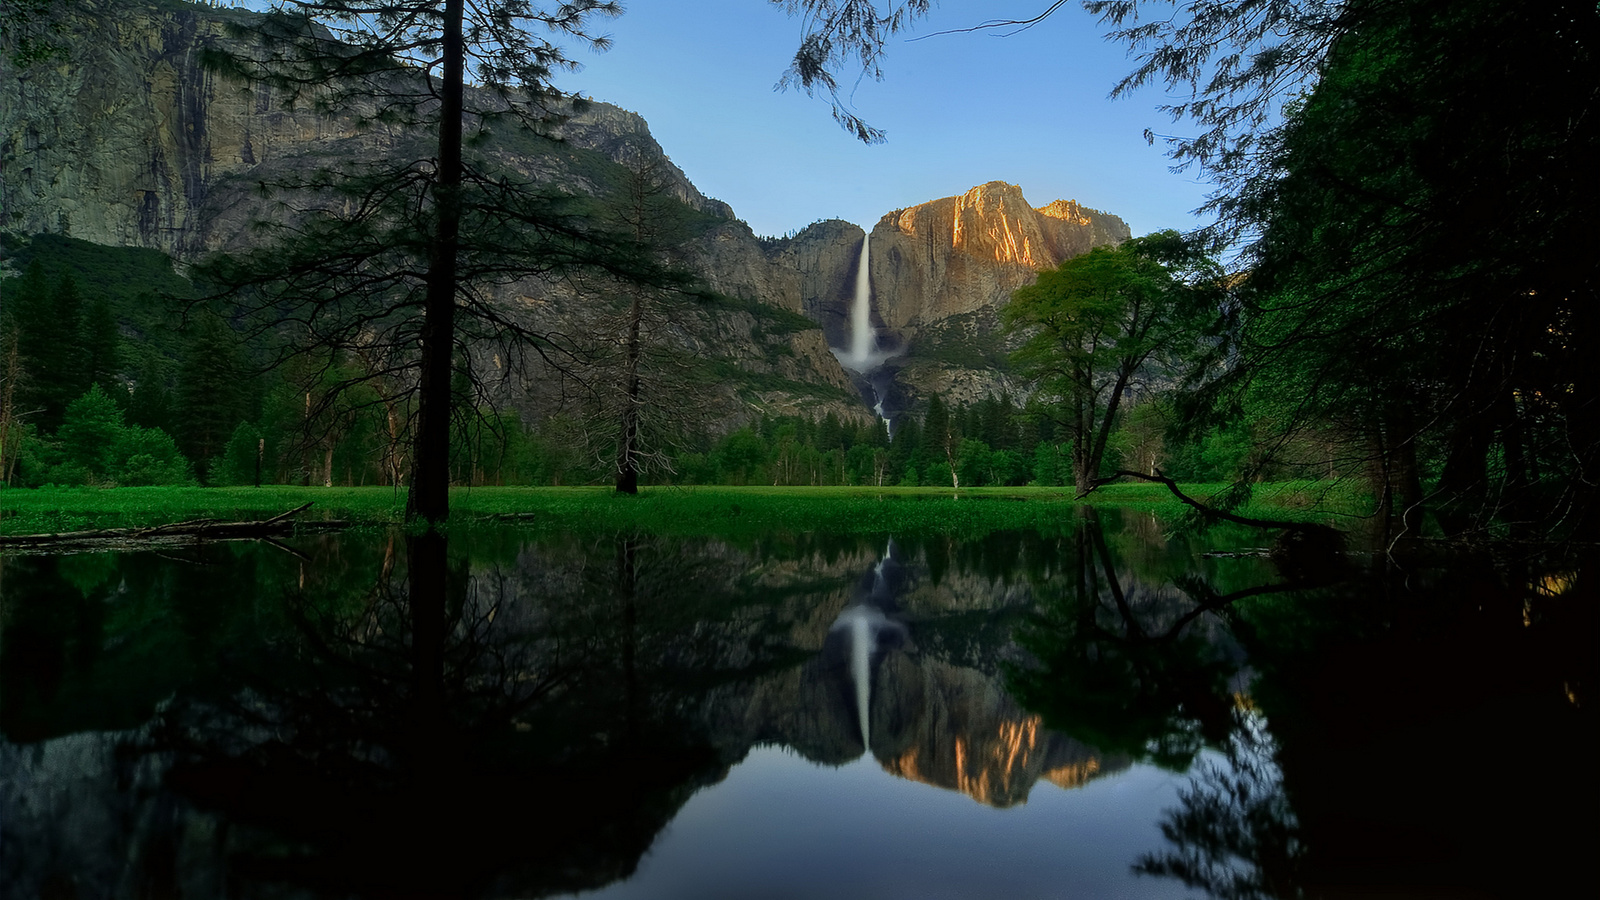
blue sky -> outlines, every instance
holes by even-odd
[[[802,34],[802,24],[765,0],[623,0],[624,15],[596,23],[615,40],[607,53],[573,52],[584,68],[557,79],[560,86],[643,114],[660,144],[703,192],[726,202],[761,235],[781,235],[825,218],[843,218],[869,229],[889,211],[956,194],[993,179],[1019,184],[1034,207],[1065,198],[1124,217],[1136,235],[1164,228],[1190,229],[1202,223],[1190,212],[1203,203],[1208,188],[1192,173],[1172,174],[1161,146],[1145,144],[1144,128],[1163,134],[1183,128],[1155,109],[1164,97],[1159,86],[1113,102],[1107,95],[1116,79],[1133,67],[1122,47],[1103,40],[1099,25],[1072,2],[1035,28],[1003,37],[994,32],[933,34],[996,19],[1026,19],[1049,7],[1049,0],[947,0],[916,26],[917,41],[897,37],[887,49],[884,81],[862,80],[853,93],[853,108],[870,123],[888,131],[888,143],[866,147],[836,125],[826,100],[773,91]],[[259,9],[267,0],[228,0]]]
[[[585,68],[560,79],[561,86],[639,112],[666,151],[704,193],[725,201],[760,234],[782,234],[823,218],[841,218],[869,228],[885,213],[997,179],[1019,184],[1034,207],[1065,198],[1123,216],[1136,234],[1201,224],[1190,212],[1203,202],[1207,188],[1193,173],[1171,174],[1161,147],[1144,143],[1145,127],[1164,134],[1180,127],[1154,108],[1164,97],[1158,86],[1114,102],[1106,96],[1115,80],[1132,67],[1122,47],[1105,41],[1096,22],[1071,3],[1035,28],[1005,38],[989,33],[931,35],[938,30],[970,26],[991,18],[1027,18],[1050,5],[1044,0],[949,0],[918,25],[919,40],[895,40],[888,49],[884,81],[863,80],[852,94],[856,111],[889,134],[887,144],[864,146],[834,124],[826,100],[772,91],[798,42],[802,24],[764,0],[626,0],[627,13],[604,24],[615,44],[606,54],[577,53]]]

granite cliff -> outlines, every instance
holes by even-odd
[[[0,111],[0,230],[16,235],[58,233],[104,245],[160,249],[182,266],[212,251],[245,248],[256,239],[253,224],[273,217],[283,197],[259,189],[280,176],[353,160],[379,159],[413,150],[417,136],[287,104],[267,85],[230,80],[200,64],[204,48],[228,42],[226,23],[250,12],[166,3],[158,7],[87,0],[62,12],[55,23],[62,56],[20,67],[6,53],[0,76],[7,85]],[[700,232],[685,253],[710,287],[735,301],[691,317],[679,338],[716,368],[724,383],[712,418],[731,427],[763,412],[833,412],[846,421],[871,421],[819,331],[797,318],[807,281],[789,261],[805,255],[803,240],[787,254],[771,254],[725,203],[705,197],[667,157],[640,116],[604,103],[591,103],[559,127],[556,142],[523,135],[497,141],[484,151],[504,166],[569,191],[599,194],[627,168],[647,159],[678,200],[699,213]],[[569,328],[586,314],[583,297],[526,281],[500,290],[501,302],[537,307],[552,329]],[[523,413],[538,413],[537,387],[543,372],[524,379]]]
[[[1082,207],[1075,201],[1058,200],[1036,209],[1029,205],[1018,186],[996,181],[972,188],[960,196],[940,199],[886,214],[873,229],[872,272],[879,315],[891,331],[905,333],[941,319],[988,310],[1006,302],[1013,290],[1032,281],[1037,272],[1098,246],[1117,243],[1131,236],[1128,226],[1116,216]]]
[[[1037,273],[1099,246],[1114,245],[1132,236],[1122,218],[1060,199],[1035,209],[1018,186],[995,180],[962,193],[885,214],[871,231],[872,317],[882,348],[898,352],[872,380],[890,413],[919,408],[935,393],[956,406],[1021,388],[1005,375],[1007,345],[998,332],[998,311],[1016,289],[1032,282]],[[787,241],[776,242],[771,254],[783,269],[799,269],[802,311],[821,326],[831,348],[850,346],[850,307],[864,230],[849,223],[832,220],[812,225]],[[858,388],[868,388],[868,379],[856,378]]]
[[[57,23],[65,55],[19,68],[8,55],[0,64],[6,87],[0,107],[0,230],[14,234],[58,233],[106,245],[158,249],[183,266],[214,250],[247,248],[256,239],[253,224],[274,215],[275,198],[259,188],[288,173],[308,171],[341,160],[376,159],[413,150],[417,136],[285,104],[268,85],[229,80],[199,63],[204,48],[228,41],[226,23],[249,12],[169,3],[156,7],[87,0],[69,7]],[[760,239],[722,202],[704,196],[667,157],[640,116],[607,104],[592,103],[561,126],[558,140],[500,139],[485,151],[502,165],[573,192],[599,194],[624,169],[647,159],[678,200],[698,213],[701,228],[686,254],[711,288],[739,302],[699,313],[679,338],[693,354],[713,359],[724,383],[712,418],[729,429],[762,412],[826,414],[865,424],[872,414],[852,397],[868,390],[867,380],[847,374],[827,348],[849,346],[849,310],[864,231],[855,224],[827,219],[784,239]],[[921,408],[934,393],[957,405],[1019,387],[1005,375],[1005,345],[996,331],[998,307],[1042,268],[1131,235],[1121,218],[1062,200],[1032,208],[1017,186],[995,181],[964,193],[888,213],[871,229],[873,317],[883,347],[900,352],[872,379],[889,412]],[[584,298],[532,282],[502,289],[502,302],[537,306],[555,329],[581,325]],[[538,414],[540,373],[524,380],[523,412]],[[807,328],[789,313],[800,313],[820,327]]]
[[[905,353],[887,363],[890,409],[916,408],[934,394],[957,406],[1008,390],[1017,396],[1020,387],[1006,376],[1005,353],[1009,348],[997,333],[999,309],[1016,289],[1032,282],[1037,273],[1098,246],[1113,245],[1132,236],[1121,218],[1062,199],[1034,209],[1017,186],[996,180],[954,196],[895,211],[882,217],[872,231],[871,267],[875,309],[887,340]]]

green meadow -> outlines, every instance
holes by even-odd
[[[451,527],[507,521],[542,531],[586,533],[632,530],[671,535],[711,535],[774,531],[844,534],[977,534],[1010,529],[1050,529],[1081,505],[1137,508],[1176,518],[1186,511],[1163,486],[1151,484],[1107,485],[1080,502],[1069,489],[1032,487],[951,489],[920,487],[742,487],[716,486],[643,488],[638,496],[619,495],[607,487],[482,487],[453,489]],[[241,521],[265,519],[309,502],[314,505],[297,518],[305,522],[341,521],[356,527],[384,527],[401,524],[406,494],[389,487],[279,487],[16,488],[0,490],[0,535],[45,534],[111,528],[140,528],[198,519]],[[1359,514],[1360,503],[1348,484],[1289,482],[1260,486],[1243,514],[1311,520]],[[1186,485],[1189,495],[1205,499],[1224,485]]]

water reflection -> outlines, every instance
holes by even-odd
[[[613,896],[791,894],[795,896],[1015,894],[1321,896],[1367,887],[1504,892],[1517,882],[1496,845],[1539,863],[1535,884],[1570,876],[1594,833],[1592,744],[1594,600],[1579,565],[1402,573],[1360,570],[1343,586],[1291,579],[1260,558],[1207,558],[1211,542],[1165,534],[1150,517],[1114,513],[1065,521],[1058,533],[872,542],[824,536],[763,536],[743,543],[619,535],[531,539],[516,532],[304,539],[290,549],[214,547],[171,553],[0,560],[5,595],[0,638],[0,895],[33,896],[544,896],[605,888]],[[1483,761],[1505,744],[1510,735],[1535,763],[1486,779]],[[860,845],[831,856],[828,879],[814,873],[821,847],[848,839]],[[920,869],[889,873],[885,860],[916,858]],[[1520,829],[1495,832],[1477,806]]]
[[[1241,711],[1236,728],[1225,743],[1220,758],[1204,760],[1192,774],[1189,784],[1180,791],[1180,805],[1167,811],[1160,828],[1170,847],[1141,855],[1133,868],[1138,874],[1175,879],[1218,900],[1264,900],[1305,897],[1310,879],[1306,864],[1307,848],[1276,759],[1277,749],[1260,714]]]
[[[962,793],[981,803],[1002,808],[1025,802],[1033,785],[1042,779],[1063,787],[1075,787],[1096,776],[1126,768],[1126,756],[1105,757],[1071,738],[1043,727],[1040,719],[1011,700],[998,675],[995,657],[1010,644],[1004,627],[997,646],[970,620],[1008,616],[1007,607],[987,605],[995,598],[980,596],[992,582],[959,578],[931,586],[926,575],[900,562],[906,553],[892,542],[858,579],[828,627],[819,653],[797,669],[751,682],[744,697],[726,696],[717,702],[724,711],[743,708],[762,722],[759,730],[743,733],[751,741],[791,746],[816,762],[839,765],[868,754],[892,775]],[[988,664],[987,670],[963,664],[970,651],[952,658],[942,650],[956,644],[969,651],[977,644]],[[807,698],[797,711],[780,709],[791,695]],[[1021,618],[1030,603],[1024,600],[1008,611],[1013,620]]]

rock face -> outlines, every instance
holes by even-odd
[[[228,42],[227,23],[254,15],[240,10],[169,6],[157,9],[86,0],[59,14],[66,56],[18,69],[8,56],[0,64],[6,88],[0,110],[0,230],[19,234],[60,233],[106,245],[156,248],[185,263],[214,250],[250,247],[255,222],[272,217],[275,199],[258,189],[275,178],[340,162],[427,152],[416,135],[290,105],[271,86],[230,80],[199,64],[205,48]],[[873,414],[850,398],[866,381],[853,382],[827,349],[850,346],[850,307],[865,231],[838,219],[815,223],[789,239],[759,239],[724,203],[705,197],[667,157],[639,115],[595,102],[559,128],[565,144],[508,141],[488,150],[503,165],[568,190],[600,193],[605,169],[649,161],[677,198],[712,221],[688,252],[710,287],[726,295],[806,316],[821,329],[775,329],[751,316],[715,323],[695,350],[723,358],[761,383],[759,391],[735,385],[723,394],[720,420],[730,428],[760,413],[805,410],[865,424]],[[1063,199],[1034,209],[1017,186],[995,181],[954,196],[887,213],[870,233],[873,316],[883,348],[902,352],[873,381],[889,412],[920,408],[934,393],[957,405],[1018,388],[1004,374],[1004,350],[996,334],[997,308],[1042,268],[1131,235],[1122,219]],[[544,301],[562,325],[564,301],[525,284],[503,291],[505,302]]]
[[[960,196],[944,198],[886,214],[873,229],[872,272],[877,309],[887,327],[900,332],[953,316],[999,307],[1012,291],[1032,281],[1036,273],[1098,246],[1115,244],[1131,236],[1128,226],[1115,216],[1082,207],[1074,201],[1058,200],[1037,209],[1030,207],[1018,186],[996,181],[972,188]]]
[[[1130,229],[1119,217],[1080,206],[1076,201],[1058,200],[1037,209],[1029,205],[1018,186],[996,181],[972,188],[965,193],[889,213],[872,229],[871,267],[875,311],[893,345],[906,348],[906,354],[892,361],[888,407],[894,411],[917,407],[936,394],[956,406],[1020,388],[1004,375],[1004,346],[997,336],[998,310],[1016,289],[1032,282],[1037,273],[1098,246],[1113,245],[1131,237]]]
[[[252,224],[275,216],[282,195],[264,195],[260,186],[284,175],[347,162],[428,155],[420,137],[379,125],[357,126],[355,112],[334,116],[289,105],[268,86],[225,78],[199,62],[205,48],[228,43],[227,23],[254,15],[240,10],[168,6],[158,9],[87,0],[59,13],[64,57],[18,69],[7,54],[0,71],[7,88],[0,112],[0,162],[6,171],[0,201],[0,230],[18,234],[58,233],[101,244],[158,249],[183,264],[218,249],[245,249],[256,239]],[[607,174],[647,161],[675,197],[710,221],[686,253],[711,288],[744,303],[748,311],[703,317],[701,333],[684,337],[696,352],[730,375],[712,418],[730,429],[762,412],[810,411],[864,424],[872,421],[818,329],[793,326],[798,319],[764,316],[764,307],[795,313],[826,292],[817,283],[827,240],[792,240],[782,247],[766,247],[722,202],[706,198],[667,157],[638,114],[594,102],[559,127],[560,145],[539,139],[496,141],[485,151],[511,169],[570,191],[600,193]],[[499,291],[501,302],[544,308],[557,328],[582,317],[581,299],[528,281]],[[514,404],[536,414],[537,397]]]
[[[1132,235],[1121,218],[1063,199],[1032,208],[1017,185],[994,181],[953,196],[888,213],[872,228],[870,262],[873,319],[881,348],[900,352],[873,381],[891,413],[919,408],[934,394],[957,406],[1006,392],[1017,394],[1023,388],[1005,375],[1005,345],[998,334],[998,311],[1016,289],[1032,282],[1039,272],[1099,246],[1115,245]],[[850,309],[864,232],[852,224],[831,220],[812,225],[793,238],[774,243],[768,253],[780,269],[798,271],[803,313],[821,325],[830,347],[850,347]]]

